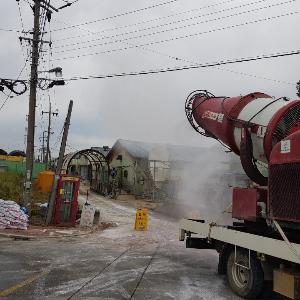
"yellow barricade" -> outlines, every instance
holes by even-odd
[[[140,231],[144,231],[148,230],[148,209],[144,209],[146,208],[142,209],[137,209],[135,221],[135,230]]]

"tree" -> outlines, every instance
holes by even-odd
[[[296,85],[297,92],[297,96],[300,97],[300,80],[299,80]]]

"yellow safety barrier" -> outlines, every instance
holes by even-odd
[[[148,230],[148,209],[144,209],[146,208],[142,209],[137,209],[136,213],[135,224],[135,230],[140,231],[144,231]]]

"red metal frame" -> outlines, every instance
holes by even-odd
[[[78,206],[78,196],[80,184],[80,177],[74,176],[65,175],[61,175],[59,180],[58,182],[56,198],[55,205],[55,210],[53,219],[53,223],[56,225],[69,225],[74,226],[76,222],[76,218]],[[70,222],[64,223],[61,222],[61,213],[60,211],[62,203],[62,199],[60,191],[64,188],[63,187],[64,182],[71,182],[75,183],[75,186],[73,194],[72,205],[71,215]]]
[[[234,188],[232,198],[232,216],[233,218],[241,220],[256,221],[257,218],[261,217],[261,208],[258,204],[258,202],[263,202],[267,208],[267,190],[260,188]]]
[[[237,145],[235,143],[234,134],[234,130],[236,127],[240,127],[240,124],[233,121],[238,118],[238,116],[245,106],[254,100],[260,98],[272,98],[268,95],[260,92],[256,92],[243,96],[229,98],[221,97],[210,98],[200,97],[196,97],[193,103],[193,115],[196,122],[204,129],[215,136],[227,145],[228,145],[238,156],[240,152]],[[222,121],[218,121],[217,116],[223,116]]]
[[[275,145],[271,152],[270,157],[270,162],[269,160],[270,165],[280,164],[284,164],[299,163],[300,161],[300,131],[298,131],[290,135]],[[281,146],[282,148],[282,143],[287,142],[285,141],[289,141],[290,147],[289,151],[282,151]]]
[[[279,122],[286,113],[292,108],[299,105],[299,100],[294,100],[289,103],[276,112],[276,113],[272,118],[269,123],[267,127],[266,133],[264,139],[264,148],[266,157],[269,161],[270,155],[273,147],[272,142],[273,134]]]

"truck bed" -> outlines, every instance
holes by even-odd
[[[180,240],[183,241],[187,232],[200,235],[205,238],[212,239],[220,241],[255,251],[257,252],[295,263],[300,264],[300,258],[299,260],[300,250],[300,244],[292,243],[291,244],[294,249],[298,254],[298,258],[293,252],[285,241],[253,234],[243,232],[215,224],[204,223],[196,220],[182,219],[179,224],[180,232]]]

